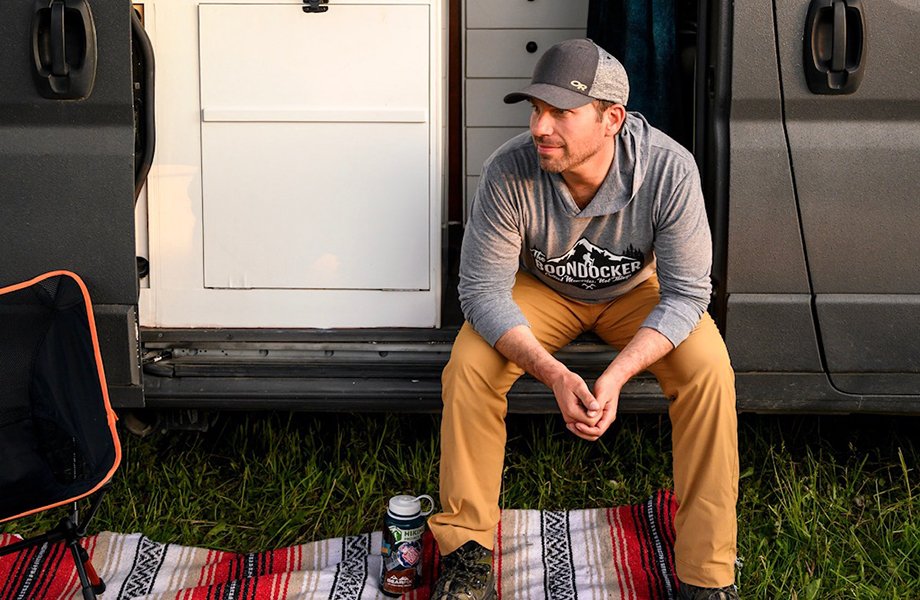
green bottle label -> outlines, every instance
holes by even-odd
[[[410,529],[404,529],[394,525],[390,525],[388,528],[393,537],[394,543],[411,542],[421,540],[425,527],[424,525]]]

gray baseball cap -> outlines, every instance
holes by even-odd
[[[504,103],[511,104],[534,98],[561,109],[574,109],[596,100],[603,100],[625,105],[629,94],[629,84],[626,71],[620,62],[589,39],[572,39],[560,43],[547,50],[536,64],[530,85],[519,91],[507,94],[504,98]]]

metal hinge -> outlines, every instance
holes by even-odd
[[[328,11],[328,0],[303,0],[304,4],[303,11],[306,13],[322,13]]]

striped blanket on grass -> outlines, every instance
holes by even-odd
[[[671,492],[658,492],[641,504],[616,508],[563,511],[503,510],[496,538],[495,566],[501,600],[671,600],[677,596],[673,554],[675,501]],[[381,532],[326,540],[258,554],[236,554],[155,542],[140,534],[118,534],[106,532],[83,540],[97,570],[108,587],[100,600],[383,600],[387,597],[379,592]],[[78,600],[82,597],[70,555],[61,544],[45,545],[0,558],[0,600]],[[427,600],[438,560],[436,543],[425,533],[422,586],[404,597],[408,600]],[[0,546],[16,540],[11,536],[0,536]]]

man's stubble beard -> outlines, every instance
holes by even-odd
[[[597,142],[593,149],[584,151],[578,154],[569,154],[568,151],[569,146],[563,146],[563,155],[554,157],[547,157],[538,155],[541,169],[551,173],[561,173],[577,167],[584,163],[601,151],[604,141],[602,139]],[[538,141],[534,139],[535,145]]]

